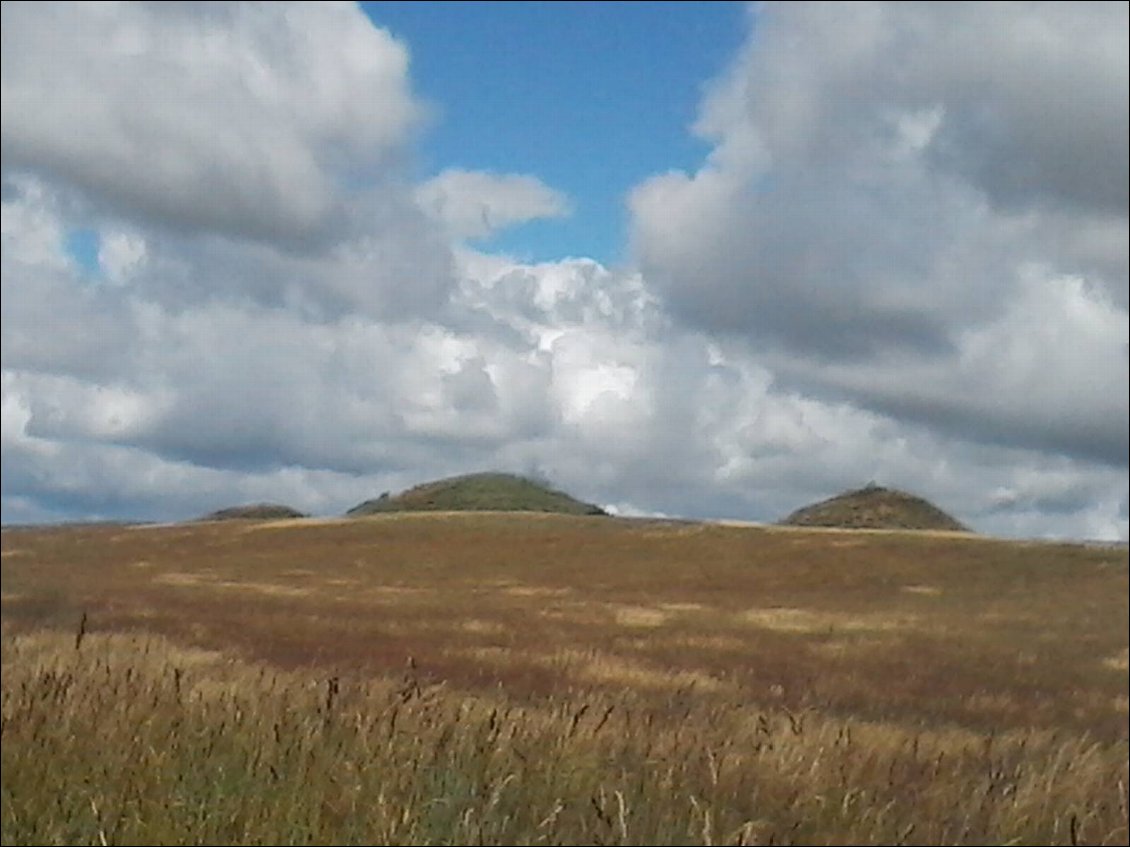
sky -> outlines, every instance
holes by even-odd
[[[705,84],[722,71],[741,44],[748,16],[745,5],[729,2],[605,3],[571,2],[508,2],[464,3],[377,2],[362,4],[369,18],[410,46],[413,88],[434,114],[415,151],[423,177],[450,168],[531,174],[565,195],[568,214],[500,232],[480,246],[535,262],[586,257],[610,266],[628,262],[626,196],[632,187],[652,174],[672,168],[693,168],[709,151],[709,146],[686,129],[693,123]],[[500,133],[500,127],[522,128]]]
[[[776,521],[799,506],[873,482],[922,495],[979,531],[1004,537],[1128,538],[1128,7],[1126,3],[654,3],[90,4],[4,2],[0,37],[2,521],[6,524],[85,520],[180,520],[239,503],[278,501],[317,515],[337,515],[366,498],[451,474],[495,469],[535,476],[620,514]]]

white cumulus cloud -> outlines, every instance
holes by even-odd
[[[634,248],[644,275],[661,295],[673,319],[702,331],[742,339],[779,378],[817,396],[849,399],[863,408],[915,421],[955,437],[1043,449],[1124,468],[1127,460],[1127,111],[1128,93],[1127,6],[1107,3],[982,4],[770,3],[759,7],[747,43],[729,69],[710,89],[695,129],[713,148],[697,171],[659,174],[637,186],[631,197]]]
[[[423,115],[408,86],[408,51],[351,4],[217,4],[199,6],[170,3],[4,3],[0,101],[0,132],[5,167],[41,173],[124,215],[141,215],[174,228],[300,244],[327,237],[345,208],[340,192],[359,173],[380,172]]]
[[[570,208],[567,197],[532,176],[457,169],[446,169],[417,188],[417,200],[428,215],[445,226],[454,237],[461,239],[481,239],[508,227],[538,219],[563,217],[569,214]]]

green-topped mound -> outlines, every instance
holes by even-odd
[[[357,517],[388,512],[419,511],[499,511],[542,512],[578,515],[605,515],[599,506],[577,500],[569,495],[527,478],[503,473],[478,473],[449,478],[422,484],[394,496],[385,495],[362,503],[346,512],[348,516]]]
[[[780,522],[785,525],[811,527],[828,527],[852,529],[890,529],[933,530],[967,532],[968,528],[942,510],[920,497],[901,491],[882,487],[872,484],[799,509]]]
[[[303,513],[288,506],[269,503],[252,504],[232,507],[221,509],[203,516],[198,520],[207,521],[238,520],[272,520],[301,518],[308,517]]]

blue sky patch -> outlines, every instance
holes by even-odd
[[[99,233],[95,230],[87,228],[69,230],[65,238],[64,247],[67,253],[79,266],[84,273],[91,276],[100,275],[101,271],[99,256],[101,241]]]
[[[481,244],[538,262],[581,255],[612,265],[627,259],[626,193],[643,179],[672,168],[692,170],[700,165],[708,146],[690,133],[706,84],[725,68],[748,33],[746,5],[726,2],[552,3],[479,2],[475,3],[375,2],[362,4],[367,16],[408,46],[414,89],[435,109],[435,119],[422,135],[418,152],[421,181],[448,167],[533,175],[570,198],[573,215],[506,231]]]

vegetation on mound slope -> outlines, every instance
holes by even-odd
[[[968,528],[942,510],[922,498],[899,490],[889,489],[872,484],[799,509],[782,521],[784,525],[862,529],[901,529],[954,531],[969,532]]]
[[[409,511],[508,511],[547,512],[578,515],[604,515],[604,511],[598,506],[577,500],[569,495],[532,480],[515,475],[500,473],[479,473],[444,479],[419,485],[394,496],[383,495],[379,498],[365,501],[346,513],[354,517],[386,512]]]
[[[226,508],[218,510],[203,516],[200,520],[206,521],[229,520],[268,520],[302,518],[307,515],[288,506],[268,503],[259,503]]]

